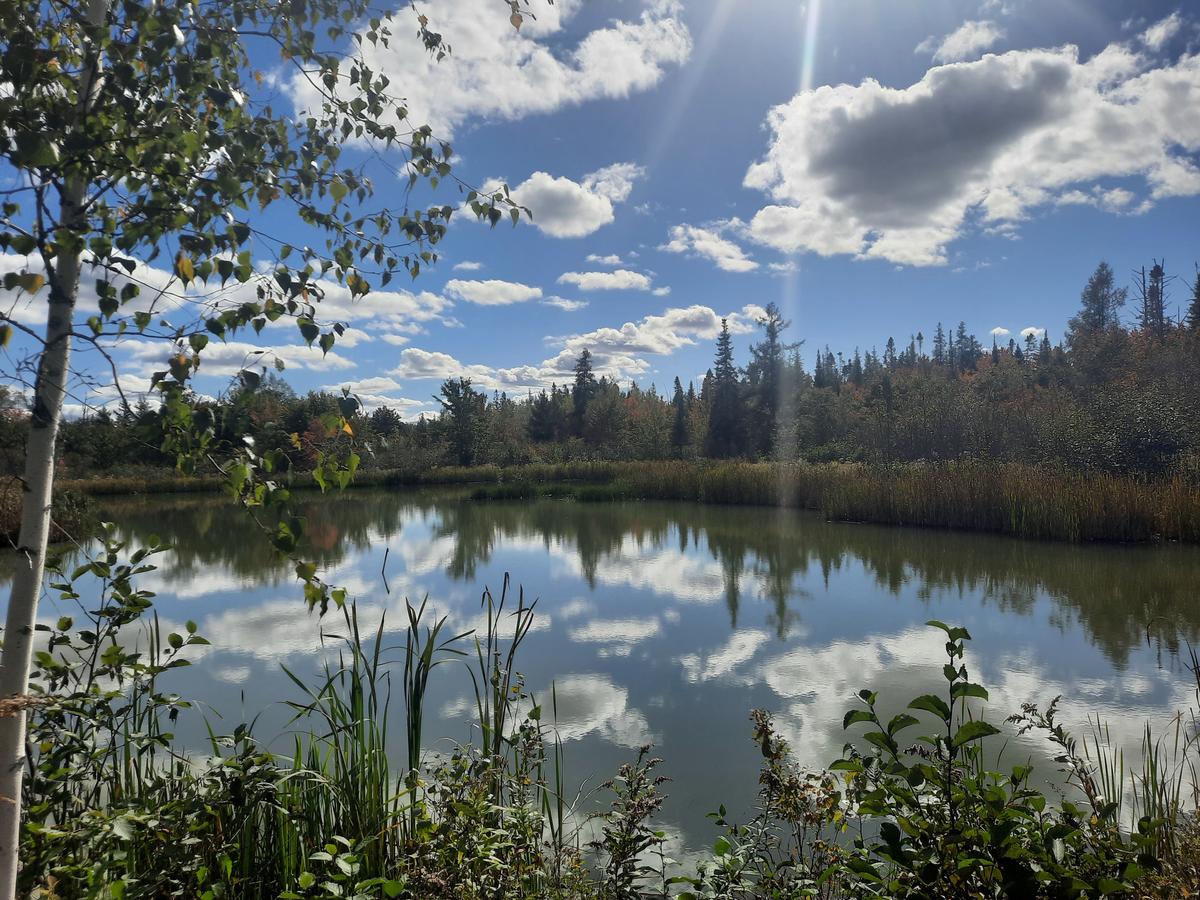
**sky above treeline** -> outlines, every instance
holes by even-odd
[[[560,0],[533,0],[520,30],[512,29],[502,0],[432,0],[420,8],[453,51],[436,63],[408,36],[405,6],[390,49],[376,56],[417,121],[426,121],[455,147],[457,176],[483,188],[506,182],[534,220],[490,229],[460,215],[440,248],[441,260],[409,285],[374,291],[357,304],[331,291],[326,319],[336,314],[351,330],[328,357],[298,346],[294,332],[268,328],[259,339],[287,362],[285,377],[297,389],[350,387],[371,407],[385,402],[410,417],[430,409],[442,378],[469,376],[477,387],[518,395],[566,380],[575,356],[589,346],[601,373],[668,392],[674,377],[698,380],[710,364],[721,317],[728,317],[743,362],[761,309],[772,300],[783,309],[806,364],[826,345],[849,354],[962,321],[986,343],[1042,328],[1058,341],[1095,264],[1106,258],[1122,278],[1158,257],[1177,276],[1168,306],[1182,309],[1200,251],[1200,7],[1156,0]],[[209,349],[200,388],[216,394],[247,358],[251,338]],[[166,357],[167,348],[130,341],[116,356],[134,391]],[[273,90],[301,110],[309,98],[282,74]],[[290,225],[283,219],[269,223],[287,241]],[[392,187],[375,179],[385,201]],[[103,402],[103,392],[74,402]]]

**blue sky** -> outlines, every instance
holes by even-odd
[[[354,304],[334,302],[328,314],[351,325],[350,338],[325,360],[297,348],[293,333],[268,328],[263,346],[277,345],[296,388],[350,386],[371,406],[387,402],[411,416],[430,409],[441,378],[461,375],[515,395],[565,378],[571,358],[588,345],[605,373],[667,390],[674,376],[697,379],[710,364],[718,318],[731,315],[740,358],[745,359],[757,310],[773,300],[786,311],[807,360],[823,345],[851,352],[962,320],[987,343],[994,329],[1046,328],[1057,340],[1095,263],[1106,258],[1120,274],[1164,256],[1170,270],[1190,280],[1200,253],[1200,18],[1176,2],[1093,0],[589,0],[530,1],[536,17],[514,32],[500,0],[436,0],[420,7],[455,50],[440,66],[405,41],[405,10],[388,56],[377,59],[408,98],[411,111],[453,140],[459,176],[480,187],[505,180],[534,214],[534,224],[489,229],[460,216],[441,248],[442,260],[413,283]],[[128,342],[117,354],[134,390],[169,350]],[[200,387],[216,394],[252,348],[242,343],[216,352]],[[306,97],[284,81],[277,89],[302,107]],[[286,240],[290,225],[282,220],[270,224]],[[1171,300],[1184,304],[1182,278]]]

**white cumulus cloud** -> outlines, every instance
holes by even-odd
[[[562,384],[572,379],[574,363],[585,348],[591,351],[595,374],[622,381],[645,375],[652,367],[647,355],[669,355],[703,341],[713,341],[720,332],[722,317],[728,322],[732,334],[745,334],[755,330],[757,321],[764,313],[762,308],[751,304],[723,316],[709,307],[700,305],[667,309],[663,313],[628,322],[618,327],[604,327],[585,332],[547,339],[559,348],[557,354],[538,363],[505,367],[466,363],[444,352],[408,347],[401,352],[399,365],[388,374],[396,379],[423,379],[470,378],[479,389],[511,392],[546,389],[552,384]]]
[[[508,305],[541,298],[542,289],[519,283],[493,279],[487,280],[464,280],[454,279],[446,283],[445,289],[446,293],[468,302],[487,306]]]
[[[614,205],[627,199],[636,180],[644,174],[642,168],[629,163],[621,163],[591,173],[578,182],[562,176],[556,177],[541,171],[535,172],[525,181],[509,190],[513,201],[530,210],[534,226],[549,236],[559,238],[575,238],[588,236],[615,219]],[[499,188],[499,182],[494,180],[485,185],[482,193],[490,194]]]
[[[566,272],[557,279],[559,283],[576,285],[579,289],[587,291],[604,290],[635,290],[646,291],[651,289],[651,279],[644,274],[622,269],[610,272]]]
[[[785,252],[807,251],[826,256],[844,254],[917,266],[946,264],[948,245],[972,227],[1010,236],[1033,211],[1121,178],[1138,199],[1117,193],[1096,204],[1108,209],[1117,200],[1144,210],[1162,198],[1200,195],[1200,169],[1193,157],[1200,149],[1200,56],[1192,54],[1161,66],[1125,44],[1114,44],[1085,61],[1076,48],[1014,51],[976,61],[932,68],[916,85],[892,89],[872,80],[804,91],[769,113],[770,143],[765,157],[749,168],[744,184],[765,192],[772,201],[755,215],[747,228],[752,239]]]
[[[972,58],[1005,38],[1005,31],[992,20],[977,20],[966,22],[953,32],[940,39],[929,37],[917,47],[915,52],[923,54],[930,53],[936,62],[958,62]]]
[[[669,240],[658,248],[663,251],[680,254],[691,253],[707,258],[724,271],[740,273],[757,270],[759,264],[748,256],[741,246],[722,236],[721,232],[727,228],[742,225],[736,220],[726,223],[716,223],[708,228],[684,224],[672,227],[669,233]]]
[[[420,5],[432,31],[440,33],[453,51],[439,61],[416,45],[400,43],[408,38],[401,18],[389,48],[363,42],[362,49],[368,65],[386,75],[405,98],[411,122],[430,125],[438,137],[447,138],[467,120],[514,120],[602,98],[622,98],[655,86],[669,69],[686,62],[693,46],[677,0],[652,0],[637,16],[612,21],[583,35],[574,46],[563,46],[566,26],[584,6],[583,0],[558,0],[553,4],[537,3],[536,17],[527,14],[519,31],[509,24],[506,4],[491,0],[437,0]],[[318,102],[314,91],[302,78],[293,82],[298,108],[312,108]]]
[[[541,302],[545,305],[554,307],[564,311],[571,312],[578,311],[589,306],[587,301],[569,299],[557,296],[552,296],[545,299]]]
[[[1177,11],[1156,23],[1141,34],[1141,40],[1148,47],[1154,50],[1161,50],[1182,28],[1184,23],[1181,14]]]

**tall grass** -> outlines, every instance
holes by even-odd
[[[832,520],[992,532],[1027,538],[1077,542],[1100,541],[1142,542],[1160,540],[1200,543],[1200,484],[1179,475],[1156,481],[1014,464],[985,462],[875,466],[856,464],[688,463],[684,462],[611,464],[591,470],[589,484],[556,491],[586,501],[631,499],[696,501],[702,503],[793,507],[818,511]],[[497,486],[480,488],[472,495],[479,499],[524,499],[547,494],[549,473],[519,470],[509,471]]]
[[[1186,471],[1152,479],[1054,467],[980,460],[955,462],[872,465],[853,463],[763,463],[706,461],[588,462],[531,465],[504,469],[493,465],[466,468],[440,467],[423,471],[369,470],[357,473],[353,486],[362,488],[431,485],[480,485],[472,494],[477,499],[529,499],[542,496],[567,497],[590,502],[627,499],[691,501],[716,504],[780,506],[816,510],[832,520],[981,531],[1045,540],[1141,542],[1160,540],[1200,543],[1200,481]],[[65,489],[103,495],[219,490],[220,482],[210,479],[158,478],[115,478],[65,482]],[[294,485],[307,485],[307,474],[293,474]]]
[[[1166,726],[1157,730],[1148,722],[1144,728],[1140,751],[1134,764],[1127,766],[1124,752],[1113,743],[1107,723],[1097,719],[1091,720],[1090,741],[1085,741],[1086,757],[1092,765],[1096,782],[1107,799],[1116,805],[1119,819],[1131,824],[1146,821],[1164,823],[1157,833],[1159,855],[1164,858],[1177,857],[1187,839],[1196,840],[1193,820],[1200,808],[1200,712],[1200,657],[1194,647],[1188,646],[1188,668],[1196,683],[1195,704],[1189,712],[1178,711]]]

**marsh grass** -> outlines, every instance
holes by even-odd
[[[1145,542],[1163,540],[1200,544],[1200,482],[1190,468],[1156,479],[1033,465],[981,460],[906,464],[722,462],[715,461],[583,462],[502,468],[492,465],[469,468],[442,467],[421,471],[365,470],[356,474],[354,488],[435,485],[474,485],[473,500],[573,499],[584,502],[631,500],[680,500],[714,504],[789,507],[818,511],[831,520],[989,532],[1025,538],[1077,542]],[[115,478],[68,482],[63,486],[77,492],[107,495],[184,491],[217,491],[218,482],[181,478]],[[299,472],[291,477],[295,486],[308,485],[308,475]]]
[[[603,465],[586,470],[587,478],[553,484],[554,466],[535,471],[511,470],[498,484],[476,488],[473,499],[516,500],[552,496],[591,502],[626,500],[679,500],[715,504],[791,507],[818,511],[831,520],[991,532],[1025,538],[1081,542],[1100,541],[1143,542],[1161,540],[1200,543],[1200,484],[1180,474],[1163,479],[1147,480],[1013,464],[974,462],[885,466],[832,463],[823,464],[719,463],[664,462]]]

